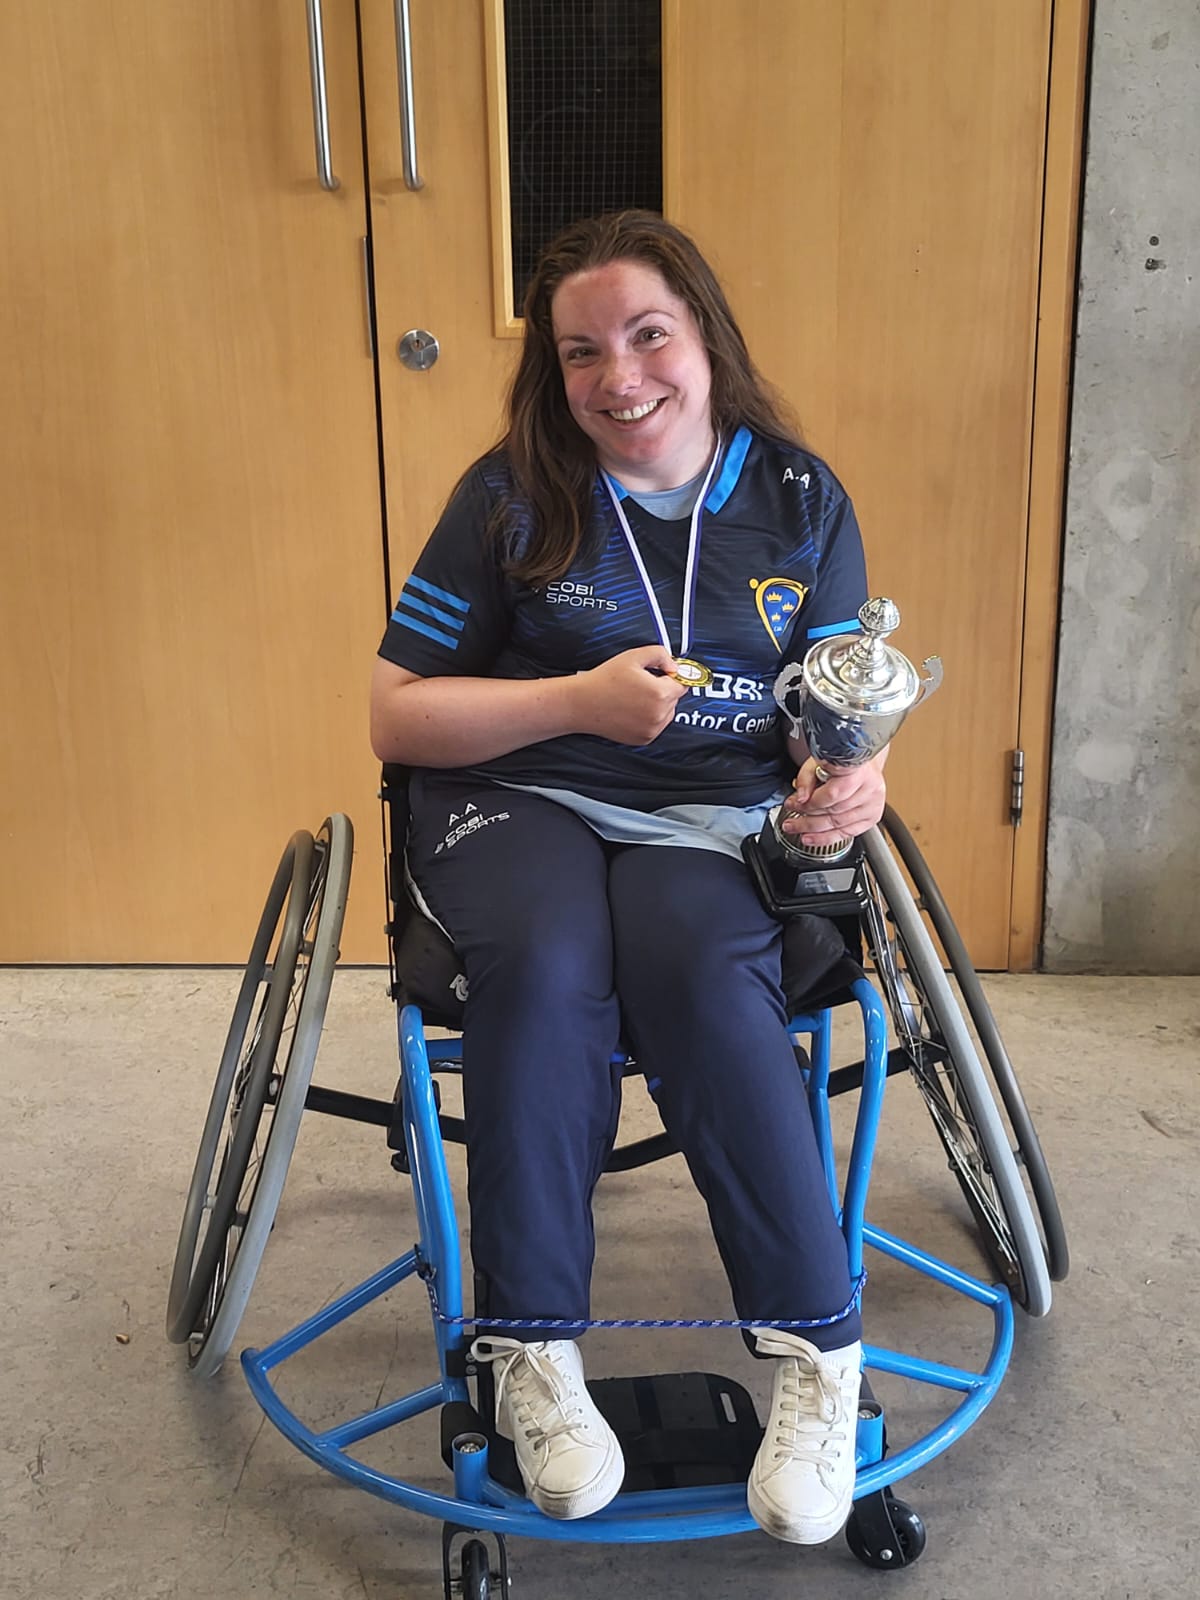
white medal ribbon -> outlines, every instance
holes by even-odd
[[[663,647],[673,656],[685,656],[689,645],[692,627],[703,509],[721,454],[721,441],[718,436],[713,456],[692,511],[687,561],[684,578],[681,617],[681,638],[678,653],[672,650],[664,618],[633,532],[624,511],[614,482],[605,471],[601,473],[638,574]]]

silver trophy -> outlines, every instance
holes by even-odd
[[[868,600],[857,614],[863,631],[857,635],[835,635],[812,645],[801,663],[785,667],[774,685],[774,697],[790,722],[793,736],[802,737],[817,763],[818,778],[825,782],[828,767],[853,767],[868,762],[887,746],[910,711],[938,688],[942,680],[942,661],[935,655],[922,662],[924,678],[901,652],[884,641],[899,626],[900,612],[892,600],[881,597]],[[852,850],[853,839],[836,839],[830,844],[807,846],[781,831],[782,804],[767,817],[777,846],[787,860],[798,867],[831,864]]]

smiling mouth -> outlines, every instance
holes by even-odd
[[[656,411],[664,401],[665,397],[660,397],[652,401],[626,410],[609,410],[606,414],[616,421],[623,423],[637,422]]]

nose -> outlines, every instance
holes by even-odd
[[[603,383],[606,391],[615,395],[624,396],[635,392],[641,383],[641,363],[636,353],[632,351],[618,351],[612,353],[606,361],[603,372]]]

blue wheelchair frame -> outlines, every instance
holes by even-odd
[[[350,1453],[357,1443],[440,1406],[470,1401],[465,1372],[473,1322],[464,1313],[458,1230],[421,1010],[411,1003],[398,1008],[404,1132],[420,1237],[413,1248],[263,1350],[248,1349],[240,1358],[251,1389],[271,1422],[305,1455],[351,1484],[408,1509],[464,1528],[544,1540],[626,1543],[690,1540],[754,1530],[743,1483],[623,1492],[605,1509],[583,1520],[564,1522],[550,1518],[489,1475],[487,1439],[476,1432],[455,1437],[452,1448],[453,1493],[441,1494],[377,1470]],[[807,1095],[831,1196],[840,1213],[853,1281],[861,1278],[865,1245],[992,1310],[992,1346],[982,1370],[971,1371],[864,1343],[864,1369],[890,1373],[963,1396],[951,1413],[927,1433],[885,1457],[883,1414],[879,1407],[863,1406],[858,1426],[856,1500],[887,1488],[943,1452],[969,1428],[991,1401],[1007,1369],[1013,1342],[1013,1304],[1008,1288],[978,1280],[865,1221],[865,1207],[887,1076],[886,1016],[880,996],[864,976],[852,984],[865,1031],[862,1083],[843,1193],[839,1195],[829,1107],[832,1011],[795,1016],[788,1027],[794,1038],[808,1040]],[[429,1293],[440,1375],[430,1385],[318,1432],[307,1426],[282,1400],[271,1378],[276,1368],[401,1283],[416,1277]],[[461,1040],[437,1040],[436,1061],[460,1060]],[[674,1327],[730,1325],[657,1321],[597,1324],[601,1326]]]

